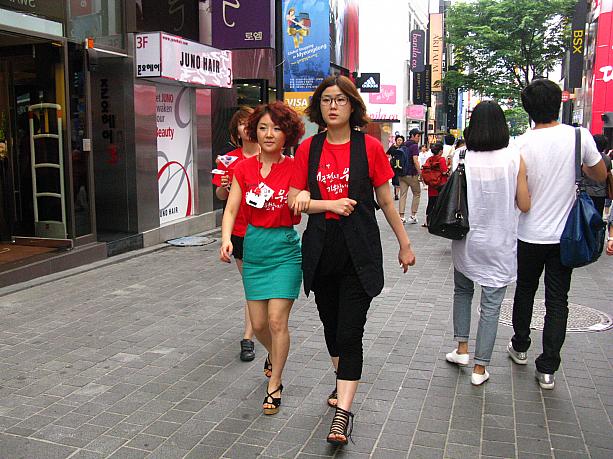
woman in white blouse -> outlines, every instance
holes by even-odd
[[[486,367],[490,361],[497,331],[500,307],[508,285],[516,280],[517,264],[516,256],[517,244],[517,230],[519,211],[526,212],[530,209],[530,197],[528,192],[526,168],[518,149],[509,146],[509,131],[503,111],[495,101],[483,101],[474,108],[469,127],[465,130],[467,149],[465,160],[470,231],[464,239],[452,242],[452,253],[454,268],[454,297],[453,308],[454,338],[458,343],[458,347],[446,355],[447,361],[463,366],[469,363],[468,341],[471,321],[471,305],[475,282],[481,287],[480,314],[474,356],[474,365],[471,381],[473,385],[479,385],[490,379]],[[454,169],[459,159],[457,154],[454,159]]]

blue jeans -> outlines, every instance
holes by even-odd
[[[474,364],[486,366],[490,363],[492,353],[497,333],[498,322],[501,304],[504,298],[507,287],[491,287],[481,286],[480,313],[474,356]],[[465,342],[469,339],[471,318],[471,305],[474,292],[474,283],[460,272],[454,269],[454,299],[453,306],[454,338],[459,342]]]

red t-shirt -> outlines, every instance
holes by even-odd
[[[216,168],[223,171],[226,171],[229,178],[229,183],[232,183],[235,168],[245,157],[243,154],[242,148],[238,148],[226,154],[229,156],[233,156],[238,158],[226,167],[221,161],[218,161]],[[244,209],[245,205],[242,201],[238,212],[232,234],[240,237],[244,237],[247,227],[247,222]],[[212,182],[215,186],[220,187],[222,174],[213,174]]]
[[[295,216],[288,206],[287,201],[290,179],[292,174],[294,159],[285,155],[282,162],[272,165],[271,171],[265,179],[260,174],[261,165],[257,156],[243,160],[235,169],[233,174],[242,190],[242,200],[241,205],[244,209],[247,223],[254,226],[267,228],[290,227],[300,222],[301,216]],[[249,191],[257,193],[261,182],[274,191],[271,198],[265,202],[264,207],[260,209],[246,204],[246,195]]]
[[[441,154],[438,158],[440,165],[440,169],[443,174],[440,186],[437,188],[441,188],[448,180],[448,176],[446,174],[448,170],[446,158],[445,159]],[[440,191],[436,188],[428,185],[428,196],[438,196],[439,192]],[[431,157],[430,161],[434,161],[436,157]]]
[[[348,197],[350,154],[350,142],[342,144],[329,144],[326,138],[323,145],[317,177],[321,194],[323,200],[335,200]],[[373,187],[377,187],[389,181],[394,175],[384,150],[380,142],[370,135],[365,135],[365,141],[369,171],[369,176]],[[299,190],[308,190],[308,172],[309,154],[312,137],[305,140],[298,148],[295,155],[294,170],[290,186]],[[340,215],[330,212],[326,212],[326,219],[340,219]]]

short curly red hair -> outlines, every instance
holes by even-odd
[[[257,106],[254,111],[249,117],[245,129],[246,133],[253,142],[257,142],[257,125],[259,121],[264,115],[268,114],[276,125],[279,126],[286,137],[286,142],[285,146],[289,147],[297,145],[299,141],[305,133],[305,128],[303,122],[295,111],[287,105],[280,101],[276,101],[271,103]]]

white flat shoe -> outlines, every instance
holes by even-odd
[[[471,378],[471,383],[476,386],[480,385],[487,381],[489,379],[490,375],[487,371],[486,369],[484,373],[485,374],[472,373]]]
[[[446,360],[451,363],[458,364],[456,365],[464,366],[468,365],[470,358],[469,354],[459,354],[457,353],[457,349],[455,349],[451,352],[446,354]]]

